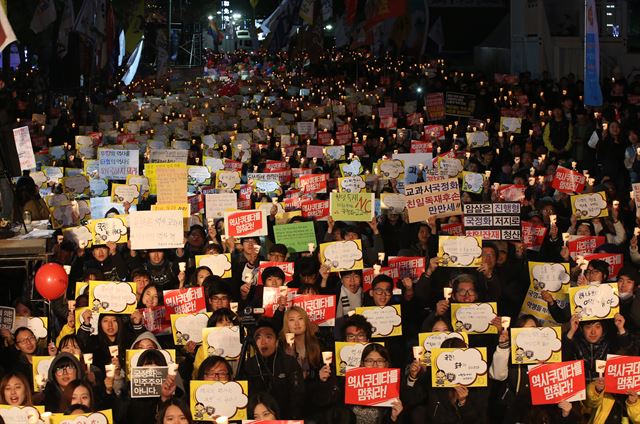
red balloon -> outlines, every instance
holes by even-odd
[[[50,301],[60,298],[61,296],[65,294],[68,284],[68,276],[63,267],[56,263],[48,263],[41,266],[38,270],[35,276],[35,287],[39,294],[44,298]]]

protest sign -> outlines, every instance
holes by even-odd
[[[433,149],[433,143],[428,141],[412,140],[411,143],[410,149],[410,153],[432,153]]]
[[[43,423],[42,415],[44,412],[44,406],[26,406],[4,405],[0,405],[0,415],[5,423],[20,424]]]
[[[496,334],[498,330],[491,322],[497,315],[497,305],[494,301],[487,303],[451,303],[451,318],[452,326],[455,331],[473,334],[489,333]]]
[[[21,171],[35,169],[36,165],[35,156],[33,151],[33,147],[28,126],[18,127],[13,129],[13,133],[15,145],[18,156],[20,168]]]
[[[353,193],[364,193],[366,190],[366,184],[364,176],[351,176],[349,177],[338,178],[338,189],[340,192]]]
[[[330,200],[309,200],[307,201],[303,201],[300,206],[301,207],[302,217],[308,218],[312,218],[316,221],[320,221],[327,220],[330,215]]]
[[[384,368],[363,367],[346,370],[345,378],[345,404],[382,407],[385,406],[389,407],[400,397],[400,382],[401,384],[400,370],[393,368]]]
[[[50,368],[55,356],[39,356],[35,355],[30,359],[32,359],[31,364],[33,380],[33,387],[35,392],[40,392],[42,387],[47,381],[49,377]]]
[[[226,382],[216,381],[206,381],[192,380],[190,387],[190,408],[194,421],[206,421],[213,422],[218,417],[222,416],[227,417],[229,421],[243,420],[247,418],[248,392],[248,381],[230,381]]]
[[[484,178],[483,174],[473,172],[463,171],[462,174],[462,185],[461,190],[473,193],[481,193],[483,190]]]
[[[574,195],[570,197],[572,212],[577,218],[579,220],[586,220],[598,217],[606,217],[609,215],[607,205],[605,192],[598,192],[593,193]]]
[[[198,286],[179,289],[165,290],[163,292],[164,303],[169,314],[189,314],[193,313],[206,312],[206,302],[204,288],[203,286]]]
[[[90,196],[90,182],[88,176],[81,174],[77,174],[79,175],[66,176],[61,179],[61,183],[63,188],[63,192],[69,195],[70,198],[74,198],[80,196]],[[72,169],[68,168],[64,171],[68,173]]]
[[[382,307],[375,306],[367,307],[360,307],[356,308],[356,314],[363,315],[373,327],[372,338],[400,336],[402,335],[402,322],[401,305],[391,305]]]
[[[350,241],[341,241],[325,243],[320,244],[320,263],[330,265],[332,272],[338,272],[346,270],[359,269],[363,269],[363,253],[361,240],[352,240]]]
[[[459,178],[464,168],[464,164],[463,160],[453,157],[446,156],[440,155],[436,160],[438,173],[443,176]]]
[[[127,243],[127,226],[125,221],[126,217],[124,214],[116,217],[93,220],[90,220],[89,225],[92,235],[92,245],[103,245],[110,242],[119,243]]]
[[[336,375],[343,377],[348,369],[360,367],[361,363],[362,351],[369,343],[347,342],[335,342],[335,351]],[[384,346],[384,342],[377,342],[377,344]]]
[[[500,131],[508,133],[512,133],[519,134],[521,133],[522,125],[522,118],[518,117],[514,117],[500,116]]]
[[[125,180],[129,174],[135,175],[139,174],[139,155],[137,150],[114,149],[100,148],[98,150],[99,172],[100,178],[111,180]]]
[[[463,209],[464,216],[463,221],[466,236],[476,236],[480,237],[484,240],[496,240],[521,241],[520,203],[465,203]]]
[[[278,300],[281,295],[280,291],[280,287],[271,287],[263,286],[262,299],[262,305],[264,309],[264,317],[270,318],[274,316],[275,312],[279,308]],[[287,288],[286,295],[286,306],[289,307],[291,306],[294,298],[297,293],[298,289],[296,288]]]
[[[562,358],[562,336],[560,327],[530,327],[526,328],[511,328],[511,356],[513,364],[534,364],[540,362],[561,362]]]
[[[540,291],[544,290],[549,291],[552,295],[556,294],[567,295],[570,284],[570,267],[569,263],[548,263],[529,261],[528,264],[530,281],[534,289]]]
[[[481,257],[482,253],[482,240],[480,237],[460,236],[440,236],[438,239],[438,257],[443,258],[439,266],[450,267],[479,267],[482,261]]]
[[[0,306],[0,329],[5,329],[10,331],[12,330],[16,314],[15,313],[15,308],[10,307],[6,306]]]
[[[464,341],[468,346],[468,334],[465,332],[459,332],[440,331],[436,332],[427,332],[418,334],[418,344],[424,348],[421,360],[421,364],[430,367],[433,349],[440,348],[444,341],[450,339],[458,339]]]
[[[547,231],[547,227],[543,225],[535,225],[530,222],[526,221],[521,221],[522,233],[522,241],[527,249],[539,251],[544,241],[545,236]]]
[[[363,269],[362,276],[362,291],[365,293],[371,289],[373,279],[378,275],[382,274],[391,277],[394,281],[398,279],[398,273],[396,268],[386,267],[380,267],[380,269],[368,268]]]
[[[216,181],[215,188],[223,190],[236,190],[240,188],[241,180],[241,174],[239,171],[227,170],[216,171]]]
[[[187,170],[186,166],[176,168],[172,167],[158,167],[156,170],[155,180],[156,184],[157,202],[159,204],[178,204],[185,203],[187,196]]]
[[[578,314],[581,321],[596,320],[613,318],[619,311],[619,306],[618,287],[616,282],[609,284],[592,284],[584,286],[572,287],[569,290],[569,298],[571,310],[571,315]]]
[[[208,327],[202,328],[202,348],[207,356],[221,356],[228,360],[238,360],[242,346],[240,339],[240,326],[231,326],[229,327]]]
[[[467,132],[466,137],[468,146],[472,149],[489,146],[489,137],[487,131],[476,131],[472,132]]]
[[[430,93],[425,96],[425,105],[428,118],[431,121],[444,120],[445,116],[444,93]]]
[[[578,256],[584,256],[593,252],[600,246],[605,243],[605,236],[576,236],[572,235],[569,240],[567,244],[570,254],[573,260],[576,260]]]
[[[187,184],[193,186],[198,186],[207,185],[211,184],[212,174],[206,166],[202,166],[188,165],[187,168]]]
[[[393,158],[395,159],[386,159],[379,160],[376,164],[378,170],[380,175],[385,178],[403,180],[404,178],[404,164],[402,160]]]
[[[452,222],[454,223],[441,224],[440,228],[443,235],[460,236],[464,236],[465,234],[463,224],[460,222]]]
[[[56,413],[51,415],[49,424],[113,424],[113,413],[111,409],[94,412],[81,414],[68,414],[70,415]]]
[[[302,193],[326,193],[327,189],[327,174],[309,174],[305,175],[301,175],[299,178],[299,187]]]
[[[198,344],[202,343],[202,330],[207,327],[207,322],[212,313],[201,312],[196,313],[186,314],[171,314],[171,327],[174,343],[177,345],[185,345],[187,342],[192,341]]]
[[[218,276],[222,278],[231,278],[232,274],[231,253],[227,253],[224,254],[196,255],[195,259],[196,261],[196,268],[203,266],[207,267],[211,270],[212,274]]]
[[[115,184],[115,182],[112,186],[111,197],[111,201],[115,203],[124,203],[137,204],[140,196],[140,184]]]
[[[149,154],[149,163],[187,163],[188,159],[189,150],[181,149],[150,149]]]
[[[30,329],[33,333],[36,338],[40,341],[47,338],[48,332],[48,317],[32,317],[16,316],[14,320],[14,326],[11,333],[15,333],[15,330],[21,327],[26,327]]]
[[[542,364],[534,367],[529,370],[529,379],[532,403],[534,405],[553,404],[557,404],[563,401],[572,402],[586,399],[586,385],[583,360],[577,360],[550,364]]]
[[[418,222],[427,220],[430,216],[443,217],[460,214],[461,210],[460,194],[458,180],[455,178],[441,180],[415,184],[405,185],[406,204],[410,223]]]
[[[580,193],[584,190],[586,180],[586,176],[578,172],[559,166],[556,170],[552,183],[553,188],[561,192],[569,194]]]
[[[337,192],[330,193],[330,209],[332,218],[337,221],[370,222],[374,216],[374,210],[373,206],[375,201],[375,193],[359,193]]]
[[[137,300],[136,297],[136,283],[101,281],[89,281],[89,307],[100,313],[125,314],[132,314],[136,309]]]
[[[393,159],[399,159],[404,165],[404,185],[416,183],[426,170],[431,169],[433,157],[432,153],[393,153]]]
[[[381,208],[389,211],[387,213],[392,213],[399,214],[403,212],[406,206],[406,199],[404,195],[399,193],[381,193],[380,196]]]
[[[262,273],[266,268],[271,267],[277,267],[283,270],[285,276],[284,283],[287,284],[293,280],[294,270],[294,262],[285,262],[265,261],[261,261],[259,266],[258,277],[258,285],[263,285],[262,277]]]
[[[583,258],[587,261],[595,260],[597,259],[605,261],[609,266],[609,281],[614,280],[623,266],[623,254],[619,253],[595,253],[593,254],[585,254]]]
[[[266,217],[266,215],[263,210],[255,210],[227,212],[229,211],[224,211],[224,220],[225,234],[230,237],[238,238],[260,236],[266,236],[268,232]]]
[[[468,117],[473,116],[475,109],[476,100],[475,95],[471,94],[451,92],[447,92],[445,100],[445,111],[446,115]]]
[[[131,369],[130,381],[131,387],[130,393],[132,399],[141,398],[160,397],[162,393],[162,386],[168,375],[168,367],[152,366],[133,366]]]
[[[126,370],[126,377],[130,378],[132,371],[132,367],[143,367],[142,363],[140,360],[141,356],[147,349],[127,349],[126,352],[125,362]],[[176,354],[175,349],[158,349],[158,352],[160,352],[164,358],[168,367],[176,363]]]
[[[437,388],[441,388],[454,387],[458,385],[469,387],[486,387],[488,379],[487,376],[488,367],[487,362],[487,352],[485,347],[479,348],[434,348],[431,352],[431,365],[432,387]]]
[[[165,306],[156,306],[151,308],[146,308],[140,309],[143,317],[143,324],[145,329],[156,335],[168,335],[171,327],[170,317]]]
[[[233,193],[214,193],[205,195],[205,211],[207,219],[220,219],[224,217],[224,211],[232,211],[237,209],[237,194],[232,192]]]
[[[354,159],[347,163],[340,163],[339,166],[342,177],[357,176],[363,173],[363,168],[361,163],[358,159]]]
[[[388,266],[396,271],[399,279],[402,279],[406,277],[416,280],[425,272],[425,264],[426,260],[425,257],[416,257],[394,256],[388,258]]]
[[[336,295],[300,295],[293,298],[293,305],[298,306],[305,310],[311,322],[319,326],[335,326],[336,299]]]
[[[131,212],[128,219],[130,231],[131,249],[134,250],[183,248],[184,246],[183,212],[176,210],[158,210],[156,211],[141,211]]]
[[[307,252],[309,243],[316,244],[316,236],[313,222],[302,222],[298,223],[281,225],[276,225],[273,227],[276,243],[285,244],[291,253]]]
[[[503,184],[498,189],[498,194],[499,198],[503,201],[512,202],[521,202],[525,197],[525,191],[526,187],[522,185],[508,184]]]
[[[547,302],[542,298],[541,291],[535,288],[534,287],[533,282],[531,282],[528,288],[520,311],[520,315],[529,314],[534,316],[538,320],[541,325],[549,326],[558,325],[553,319],[549,311]],[[568,297],[564,294],[552,294],[559,307],[565,307],[568,302]]]
[[[424,129],[424,139],[428,141],[432,141],[433,139],[444,140],[446,135],[445,129],[443,125],[439,124],[433,125],[425,125],[423,129]]]
[[[610,393],[626,395],[629,389],[637,393],[640,391],[640,356],[618,356],[608,355],[606,362],[604,377],[605,383],[605,392]]]

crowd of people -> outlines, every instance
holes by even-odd
[[[85,167],[91,158],[85,145],[76,145],[77,136],[92,135],[95,147],[126,145],[139,147],[140,176],[150,161],[149,140],[164,141],[166,146],[186,139],[187,166],[222,163],[225,168],[209,169],[210,184],[189,183],[190,209],[182,248],[133,250],[136,240],[90,244],[73,236],[88,220],[125,215],[131,210],[152,210],[157,198],[152,194],[129,202],[117,202],[101,217],[77,212],[67,220],[54,216],[51,198],[63,195],[69,204],[91,196],[72,196],[57,178],[37,179],[38,169],[17,179],[13,208],[16,222],[28,211],[32,221],[51,219],[54,226],[51,260],[67,267],[70,282],[64,297],[51,302],[47,334],[42,338],[30,327],[2,328],[0,404],[18,407],[41,405],[50,413],[79,414],[110,410],[115,423],[187,423],[219,416],[202,404],[190,407],[194,381],[247,382],[246,416],[256,420],[303,420],[310,423],[640,423],[639,386],[622,394],[609,393],[596,363],[613,355],[638,356],[640,320],[638,230],[640,224],[633,184],[640,182],[639,100],[640,82],[615,75],[602,82],[605,104],[597,109],[583,106],[583,84],[572,74],[558,80],[526,74],[503,76],[453,70],[440,60],[420,62],[371,56],[361,52],[336,52],[312,66],[302,58],[243,52],[210,56],[206,77],[192,81],[146,80],[58,99],[47,108],[7,82],[4,124],[14,127],[29,125],[34,140],[43,135],[44,143],[33,146],[40,166],[64,167],[66,176],[84,173],[89,179],[100,178]],[[378,202],[390,194],[402,195],[408,185],[461,177],[464,171],[484,176],[477,192],[459,191],[462,204],[519,202],[521,224],[541,229],[539,239],[483,240],[476,265],[451,268],[438,252],[441,236],[464,236],[461,214],[434,214],[414,222],[407,208],[382,205],[370,221],[347,222],[300,213],[300,203],[329,199],[333,190],[343,191],[339,178],[361,176],[362,190],[374,194]],[[544,405],[533,405],[527,365],[512,359],[511,328],[561,327],[561,361],[584,360],[585,398]],[[421,333],[464,334],[451,315],[455,306],[495,302],[493,332],[445,338],[440,348],[486,348],[487,384],[438,387],[430,371],[433,364],[413,352]],[[238,327],[248,352],[232,357],[191,340],[177,344],[174,333],[147,327],[146,311],[163,306],[167,290],[203,287],[208,318],[203,327]],[[325,352],[336,352],[336,342],[362,343],[358,367],[400,369],[399,395],[382,408],[345,402],[346,380],[338,356],[326,361]],[[579,312],[572,315],[566,293],[553,292],[529,278],[531,263],[566,264],[570,287],[616,284],[620,311],[601,319],[584,320]],[[236,238],[225,233],[224,219],[204,215],[206,193],[237,192],[239,210],[263,209],[268,228],[265,236]],[[100,313],[92,323],[95,310],[84,287],[91,281],[135,282],[136,310],[130,314]],[[285,292],[279,291],[269,319],[260,313],[267,287],[296,289],[298,295],[334,295],[335,323],[321,326]],[[132,397],[127,351],[141,351],[136,366],[170,367],[156,397]],[[357,240],[362,248],[361,265],[335,271],[320,249],[321,244]],[[435,159],[404,170],[405,180],[381,174],[378,163],[416,150],[416,141]],[[399,306],[401,335],[381,336],[359,308]],[[312,221],[315,235],[307,252],[276,241],[277,226]],[[469,114],[439,114],[427,95],[434,93],[458,93],[473,100]],[[576,215],[572,195],[603,192],[601,213],[589,219]],[[40,299],[26,299],[27,287],[9,300],[17,318],[41,315]],[[259,191],[247,174],[264,174],[274,162],[283,175],[274,191]],[[418,272],[391,277],[385,272],[393,257],[422,259]],[[560,167],[586,178],[576,193],[553,188]],[[201,255],[230,254],[230,271],[222,275],[199,263]],[[328,175],[323,192],[304,192],[295,179],[304,174]],[[230,191],[214,183],[221,170],[240,169],[241,179]],[[576,256],[568,241],[583,237],[598,242]],[[522,118],[518,132],[503,131],[500,117]],[[52,357],[47,376],[39,374],[35,358]],[[292,274],[275,265],[260,268],[261,262],[293,262]],[[488,138],[479,146],[470,142],[473,132],[484,132]],[[314,122],[314,132],[301,134],[299,122]],[[438,158],[457,160],[461,169],[446,168]],[[326,152],[341,144],[345,150],[335,157]],[[355,163],[359,169],[348,175],[340,168]],[[323,145],[323,155],[308,155],[316,145]],[[46,123],[35,123],[33,114],[45,114]],[[622,257],[619,264],[608,264],[603,258]],[[532,290],[542,308],[531,305]],[[169,362],[164,351],[176,352]],[[599,260],[582,257],[598,253]]]

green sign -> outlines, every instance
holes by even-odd
[[[297,223],[273,226],[276,243],[282,244],[286,245],[290,252],[304,252],[309,250],[309,243],[316,245],[316,239],[314,226],[314,222],[304,222],[300,223]]]

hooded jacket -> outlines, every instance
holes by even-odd
[[[76,380],[82,380],[85,376],[84,368],[78,359],[74,355],[64,352],[58,354],[52,361],[48,373],[48,380],[44,392],[44,396],[45,410],[53,412],[60,412],[60,405],[63,389],[56,380],[55,370],[59,363],[64,359],[68,359],[76,369]]]

